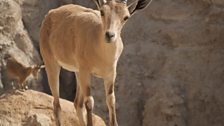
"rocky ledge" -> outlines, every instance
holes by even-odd
[[[23,92],[15,90],[13,91],[9,91],[1,95],[0,96],[0,126],[50,126],[54,126],[55,122],[53,112],[53,107],[52,103],[53,101],[53,97],[43,93],[31,90],[28,90]],[[62,99],[60,99],[62,110],[62,125],[65,126],[79,126],[79,123],[78,118],[76,115],[76,111],[72,102],[67,101]],[[103,120],[99,117],[95,115],[94,114],[93,120],[95,125],[98,126],[106,126]]]

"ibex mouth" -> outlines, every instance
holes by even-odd
[[[107,31],[105,34],[105,37],[108,43],[110,43],[114,41],[115,39],[115,34],[116,33]]]

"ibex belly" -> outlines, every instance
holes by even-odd
[[[78,70],[76,66],[75,67],[75,63],[74,65],[63,63],[65,62],[59,61],[58,60],[58,64],[63,68],[69,71],[74,72],[78,72]]]

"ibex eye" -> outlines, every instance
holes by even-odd
[[[125,21],[130,17],[127,16],[125,16],[123,20]]]
[[[105,15],[103,11],[101,9],[100,12],[101,16],[104,16]]]

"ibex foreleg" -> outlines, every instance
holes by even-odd
[[[92,96],[91,97],[90,88],[90,73],[88,71],[84,70],[80,70],[80,72],[78,73],[76,73],[78,87],[78,91],[76,95],[77,95],[75,101],[75,105],[77,109],[77,112],[81,125],[86,126],[93,126],[92,121],[92,112],[94,104],[94,100]],[[85,105],[85,109],[84,107]]]
[[[115,100],[115,95],[114,88],[116,75],[116,71],[114,71],[114,72],[105,78],[104,77],[104,81],[106,96],[106,102],[109,110],[110,126],[118,126],[117,120],[116,117],[116,111],[115,102],[116,98]]]

